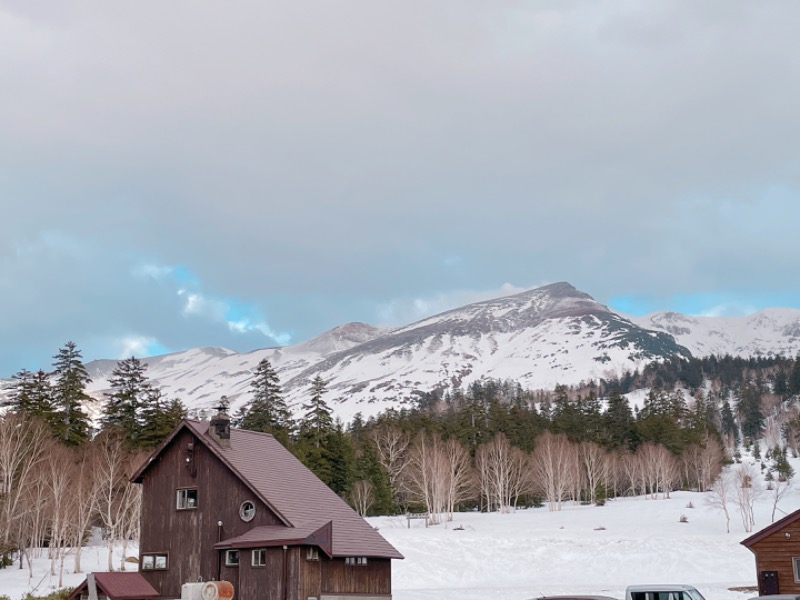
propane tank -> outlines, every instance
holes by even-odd
[[[234,588],[231,582],[223,580],[221,581],[211,581],[205,582],[201,590],[201,594],[202,600],[232,600],[234,596]]]

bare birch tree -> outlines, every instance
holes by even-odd
[[[402,492],[403,473],[410,459],[409,454],[410,436],[398,427],[388,424],[383,424],[371,432],[371,436],[377,447],[380,463],[387,472],[392,490],[396,497],[400,496]]]
[[[374,501],[374,493],[373,484],[367,480],[359,480],[354,483],[350,496],[351,501],[358,514],[363,517],[366,516],[369,509],[372,505]]]
[[[608,479],[608,457],[606,452],[598,444],[591,442],[584,442],[579,445],[578,453],[581,463],[582,470],[588,494],[588,498],[591,503],[597,502],[597,494],[598,486],[602,485],[605,486]]]
[[[736,472],[736,477],[734,486],[735,498],[740,514],[745,532],[751,533],[755,524],[754,509],[754,504],[757,498],[761,495],[762,489],[757,479],[758,471],[753,463],[747,462],[741,464]]]
[[[0,554],[6,554],[14,544],[21,548],[26,544],[19,544],[24,534],[18,527],[24,522],[23,516],[27,512],[35,508],[24,502],[30,487],[34,482],[38,466],[44,459],[44,441],[49,435],[48,428],[43,422],[13,413],[8,413],[0,417]]]
[[[728,502],[731,496],[734,479],[733,473],[729,470],[723,470],[714,481],[705,498],[706,504],[711,507],[722,511],[726,520],[726,533],[730,533],[730,515],[728,509]]]
[[[534,488],[540,491],[548,502],[548,510],[553,511],[560,511],[562,501],[571,484],[571,476],[570,469],[574,462],[575,447],[564,434],[555,435],[545,430],[536,440],[536,445],[530,460],[530,471]]]
[[[523,451],[511,445],[504,434],[499,433],[489,442],[480,446],[477,450],[475,459],[481,496],[485,499],[487,511],[510,512],[514,510],[519,496],[526,491],[529,486],[526,468],[527,457]]]

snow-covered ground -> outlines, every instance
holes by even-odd
[[[731,534],[726,534],[723,514],[706,506],[701,493],[675,492],[670,499],[625,498],[608,502],[604,507],[564,505],[560,512],[550,512],[545,508],[519,510],[512,514],[459,513],[451,523],[426,528],[423,521],[412,520],[410,529],[404,517],[375,517],[369,521],[407,557],[393,564],[393,590],[395,600],[522,600],[548,594],[576,593],[609,595],[622,599],[626,585],[640,583],[686,583],[695,585],[710,600],[745,600],[756,593],[729,590],[731,587],[756,586],[755,557],[738,542],[747,537],[735,507],[731,505]],[[46,560],[37,562],[33,579],[29,580],[27,571],[14,567],[0,571],[0,593],[17,600],[33,588],[38,595],[54,589],[58,577],[48,577]],[[83,568],[105,571],[106,553],[102,545],[84,549]],[[771,502],[765,493],[756,505],[756,531],[770,523]],[[776,519],[800,507],[800,491],[791,489],[780,503]],[[85,575],[65,574],[64,585],[77,585]],[[128,555],[136,555],[136,548],[129,548]],[[680,522],[683,514],[689,522]]]

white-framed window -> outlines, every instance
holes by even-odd
[[[307,548],[307,554],[306,559],[309,561],[319,561],[319,551],[317,547],[311,547],[311,546]]]
[[[248,522],[254,518],[256,511],[255,505],[252,501],[246,500],[240,506],[239,513],[240,517],[243,521]]]
[[[238,549],[230,549],[226,550],[225,557],[225,566],[239,566],[240,552]]]
[[[800,583],[800,557],[793,557],[792,560],[794,577],[794,581]]]
[[[257,548],[251,550],[251,565],[255,567],[262,567],[266,566],[266,561],[267,553],[266,548]]]
[[[195,488],[186,488],[182,489],[177,490],[176,508],[179,510],[193,509],[197,508],[198,502],[198,490]]]
[[[346,557],[345,562],[348,565],[359,566],[363,566],[367,565],[367,557]]]
[[[168,566],[168,554],[164,553],[148,553],[141,556],[141,570],[167,570]]]

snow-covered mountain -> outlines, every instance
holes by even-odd
[[[731,317],[695,317],[673,312],[659,312],[631,320],[644,328],[664,332],[673,336],[679,344],[689,349],[693,356],[725,355],[740,356],[774,356],[795,357],[800,351],[800,310],[785,308],[768,308],[747,316]]]
[[[608,378],[672,356],[723,354],[746,356],[769,355],[796,356],[800,350],[800,309],[768,309],[746,317],[692,317],[668,312],[630,318],[612,311],[564,281],[505,297],[463,306],[397,329],[382,329],[362,323],[347,323],[297,345],[239,353],[223,348],[199,348],[145,359],[149,377],[161,388],[166,398],[180,398],[192,409],[211,408],[226,394],[235,410],[249,399],[249,385],[254,367],[266,357],[277,370],[288,400],[298,414],[308,394],[310,381],[318,374],[328,381],[328,403],[345,422],[358,412],[369,417],[387,408],[413,405],[422,393],[465,386],[481,378],[512,379],[529,388],[547,388],[601,377]],[[101,399],[117,361],[99,360],[86,364],[93,381],[89,392]]]
[[[387,330],[352,322],[294,346],[264,349],[242,354],[219,348],[202,348],[146,359],[149,377],[159,385],[167,398],[179,397],[192,408],[212,407],[222,395],[228,396],[234,409],[248,400],[251,372],[262,358],[268,358],[279,374],[288,400],[298,411],[307,394],[310,380],[320,374],[328,383],[328,400],[338,416],[347,420],[359,411],[367,417],[388,408],[412,405],[421,393],[464,386],[483,377],[514,379],[529,388],[549,388],[558,383],[572,384],[592,378],[613,376],[671,356],[689,356],[689,352],[664,332],[650,331],[615,313],[567,283],[558,283],[506,297],[467,305],[397,329]],[[91,389],[98,395],[106,389],[115,361],[96,361],[86,364],[93,379]]]

